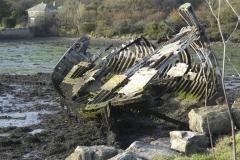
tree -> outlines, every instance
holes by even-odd
[[[11,10],[14,11],[16,11],[17,12],[19,17],[26,16],[27,14],[26,10],[42,2],[30,0],[17,0],[19,1],[14,0],[16,1],[12,1],[10,2],[11,6]]]
[[[145,33],[151,38],[156,39],[160,37],[159,26],[159,24],[153,21],[154,22],[149,23],[146,27],[145,29]]]
[[[11,14],[12,19],[13,18],[17,18],[17,12],[16,11],[12,11]]]
[[[6,0],[0,0],[0,23],[2,20],[2,18],[9,16],[10,12],[9,10],[10,6],[7,2]]]
[[[4,27],[5,28],[14,28],[16,25],[16,19],[11,17],[6,17],[8,18],[3,18],[2,20],[2,24]]]

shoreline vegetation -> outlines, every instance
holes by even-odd
[[[20,43],[18,44],[25,43],[42,44],[46,44],[63,45],[72,45],[77,39],[81,37],[82,36],[76,37],[58,37],[51,36],[53,37],[38,37],[20,38],[14,38],[4,39],[0,39],[0,43]],[[115,46],[120,45],[128,40],[132,39],[130,38],[125,38],[125,40],[118,38],[120,39],[114,38],[93,38],[89,37],[91,38],[90,43],[90,47],[93,46],[102,46],[109,45],[111,44]]]
[[[141,34],[148,38],[157,40],[157,38],[171,36],[172,32],[166,25],[166,21],[170,26],[174,26],[177,30],[187,25],[182,22],[177,10],[180,5],[187,2],[191,3],[194,8],[195,14],[201,23],[206,29],[207,34],[211,40],[217,41],[221,40],[216,21],[212,15],[208,5],[204,0],[169,0],[159,1],[155,0],[147,1],[140,0],[136,1],[121,1],[105,0],[99,1],[91,0],[85,1],[87,0],[50,0],[46,1],[38,0],[21,0],[14,2],[11,0],[0,0],[2,4],[0,7],[0,20],[10,16],[16,19],[16,28],[31,26],[28,23],[28,14],[26,10],[42,2],[55,5],[60,8],[56,12],[44,14],[43,19],[37,18],[34,26],[28,27],[38,36],[64,36],[71,37],[80,36],[84,34],[89,35],[92,37],[103,37],[110,38],[126,36],[127,37],[133,37]],[[238,18],[224,0],[221,4],[221,11],[220,18],[223,35],[227,39],[230,34],[234,29],[238,20]],[[239,30],[236,30],[236,34],[232,35],[231,42],[240,42]],[[231,6],[239,6],[240,1],[236,0],[231,0]],[[214,13],[218,11],[218,5],[214,5],[213,8]],[[2,23],[0,25],[0,29],[4,28]],[[235,7],[237,12],[239,12],[239,8]],[[212,4],[217,4],[214,0]]]
[[[20,43],[18,44],[25,43],[42,44],[46,44],[63,45],[72,45],[77,39],[81,37],[81,36],[72,37],[60,36],[43,36],[45,37],[37,36],[33,36],[35,37],[21,38],[15,38],[1,39],[1,36],[0,39],[0,43]],[[130,40],[135,38],[138,36],[132,36],[117,38],[96,38],[86,35],[87,36],[90,38],[90,47],[93,46],[104,46],[109,45],[118,46],[125,43]],[[220,41],[210,41],[211,44],[217,44],[221,45],[223,43]],[[149,41],[153,44],[157,46],[157,40],[153,39],[149,39]],[[226,44],[235,44],[240,46],[240,43],[238,42],[229,42]]]

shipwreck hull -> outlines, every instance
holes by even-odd
[[[185,113],[181,115],[186,117],[182,119],[171,116],[171,112],[173,112],[184,106],[182,112],[186,112],[187,108],[199,107],[205,103],[208,105],[212,104],[221,103],[223,94],[222,89],[221,75],[216,58],[209,45],[209,41],[203,27],[198,21],[193,12],[192,6],[188,3],[183,5],[179,8],[179,13],[187,25],[173,35],[167,42],[161,43],[156,47],[142,36],[130,41],[109,53],[107,51],[110,47],[103,48],[98,53],[90,54],[86,52],[90,40],[85,36],[76,41],[64,55],[54,69],[52,76],[52,80],[55,87],[64,100],[66,105],[77,113],[89,119],[110,119],[117,116],[120,110],[133,115],[137,111],[139,111],[153,115],[176,124],[184,125],[187,120]],[[166,105],[168,108],[175,103],[171,110],[165,111]],[[198,62],[193,59],[193,54],[198,58]],[[109,54],[102,59],[103,54]]]

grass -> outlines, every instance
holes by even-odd
[[[233,68],[232,63],[236,69],[237,67],[238,72],[240,72],[240,44],[238,43],[227,43],[226,50],[226,56],[227,54],[226,61],[226,73],[229,74],[237,74],[237,73]],[[222,67],[223,53],[223,47],[222,43],[212,43],[211,46],[217,58],[219,63],[219,67],[223,68]],[[231,64],[229,61],[227,57],[231,60]]]
[[[230,136],[225,136],[224,138],[220,140],[220,142],[216,145],[214,149],[215,149],[216,160],[229,160],[233,159],[233,149]],[[174,155],[168,156],[164,155],[156,154],[153,159],[154,160],[212,160],[214,159],[214,155],[212,154],[200,154],[186,155],[180,156],[182,155]],[[236,134],[236,145],[237,159],[240,159],[240,132]]]
[[[233,67],[237,68],[238,72],[240,72],[240,44],[238,43],[227,43],[226,53],[227,57],[226,57],[225,70],[226,74],[237,74],[237,73]],[[221,69],[222,69],[223,53],[223,47],[222,43],[218,42],[214,43],[211,43],[211,47],[218,61],[219,67]],[[199,58],[194,52],[193,57],[193,58],[198,64],[199,62]],[[231,64],[227,58],[228,56],[231,61]],[[191,49],[190,52],[192,53]],[[233,63],[234,67],[232,66]]]

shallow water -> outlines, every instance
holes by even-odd
[[[47,106],[60,106],[57,99],[48,98],[46,98],[50,96],[45,93],[43,97],[41,98],[37,96],[33,96],[25,97],[26,93],[24,95],[23,91],[25,90],[32,91],[38,91],[40,88],[42,92],[46,92],[47,88],[43,86],[34,86],[39,88],[31,88],[31,86],[27,85],[23,85],[11,84],[7,90],[3,88],[3,94],[0,95],[0,128],[15,126],[16,127],[24,127],[34,125],[41,123],[42,119],[39,119],[39,115],[46,114],[54,114],[58,112],[59,111],[45,110],[50,107]],[[40,109],[36,110],[35,108],[39,107],[40,105]],[[1,136],[7,136],[9,135],[5,134]],[[45,108],[44,107],[45,105],[47,107]],[[4,82],[3,85],[5,84]]]
[[[37,112],[28,112],[20,113],[16,112],[4,113],[0,114],[0,127],[7,127],[11,126],[20,127],[24,127],[33,125],[38,124],[42,122],[43,121],[39,119],[39,114],[53,114],[58,112],[56,111],[41,111]],[[9,117],[6,119],[1,119],[1,117]]]
[[[10,43],[0,43],[0,74],[28,74],[30,75],[35,74],[40,72],[43,73],[52,73],[52,71],[55,66],[64,53],[67,51],[70,46],[65,45],[61,46],[52,45],[48,44],[36,44],[26,43],[22,44]],[[93,53],[97,51],[97,49],[95,48],[90,48],[87,52]]]
[[[11,44],[1,43],[0,46],[0,68],[1,66],[0,74],[4,73],[11,74],[34,74],[39,72],[48,73],[52,72],[52,70],[55,65],[64,52],[67,50],[67,46],[57,46],[45,44]]]

